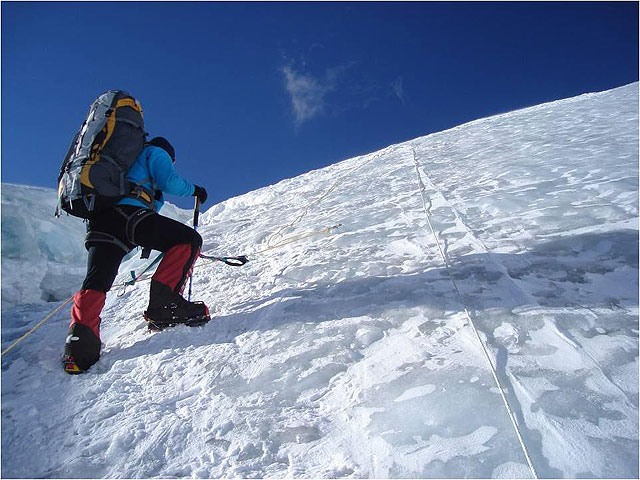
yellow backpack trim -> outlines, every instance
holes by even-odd
[[[91,188],[95,188],[94,187],[90,180],[89,176],[90,168],[96,163],[97,159],[96,159],[88,161],[88,162],[82,167],[80,179],[81,184],[87,186]]]

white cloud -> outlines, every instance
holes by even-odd
[[[285,79],[285,87],[291,99],[293,110],[295,116],[296,124],[299,125],[315,117],[323,112],[325,107],[325,98],[326,94],[335,88],[336,76],[333,72],[328,72],[324,79],[315,78],[311,75],[302,73],[296,71],[290,66],[283,67],[283,72]]]
[[[326,69],[323,74],[316,76],[305,72],[305,62],[288,61],[286,66],[282,68],[285,89],[290,96],[296,127],[320,115],[338,116],[346,110],[368,108],[385,94],[395,96],[405,105],[405,100],[403,84],[403,78],[399,75],[390,85],[390,89],[375,83],[364,73],[357,70],[358,62],[345,62],[339,65]],[[296,65],[302,65],[299,69]]]
[[[397,98],[401,101],[403,105],[405,104],[404,89],[403,84],[403,80],[402,76],[399,76],[392,82],[391,87],[393,92]]]

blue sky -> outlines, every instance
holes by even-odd
[[[617,87],[638,80],[638,3],[461,3],[332,3],[86,2],[2,2],[2,181],[55,188],[60,163],[93,98],[107,89],[126,89],[142,101],[148,133],[167,137],[176,147],[178,170],[189,179],[208,188],[211,204],[332,163],[483,117],[570,96]],[[193,202],[172,197],[170,201],[189,208]]]

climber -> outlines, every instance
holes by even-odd
[[[209,320],[209,310],[203,302],[189,302],[181,296],[183,288],[202,246],[202,238],[193,228],[157,213],[164,204],[163,193],[186,197],[195,195],[202,204],[208,199],[206,189],[182,178],[174,169],[175,149],[164,137],[157,137],[147,142],[126,175],[134,189],[112,207],[100,212],[88,221],[85,245],[88,251],[88,264],[86,276],[80,290],[74,295],[70,326],[66,340],[63,361],[66,373],[75,374],[84,372],[97,362],[100,356],[100,314],[105,304],[106,294],[110,289],[117,275],[119,266],[125,255],[137,246],[162,252],[164,256],[151,280],[148,309],[143,313],[149,324],[159,329],[177,324],[202,325]]]

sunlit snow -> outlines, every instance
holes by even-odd
[[[638,83],[617,89],[551,103],[480,120],[330,166],[212,206],[199,220],[206,255],[248,255],[251,261],[241,268],[199,259],[193,276],[193,296],[210,304],[214,319],[207,326],[148,333],[141,314],[147,304],[148,279],[127,288],[114,286],[103,313],[103,357],[86,375],[66,376],[59,363],[69,316],[68,307],[2,358],[2,477],[288,477],[531,478],[533,474],[470,319],[488,351],[534,469],[540,478],[638,478]],[[2,185],[2,343],[3,349],[63,300],[81,282],[82,221],[51,219],[56,193]],[[147,263],[134,256],[121,267],[119,285]],[[21,211],[6,206],[28,202],[36,212],[33,226],[26,225]],[[67,242],[58,239],[67,228]]]

